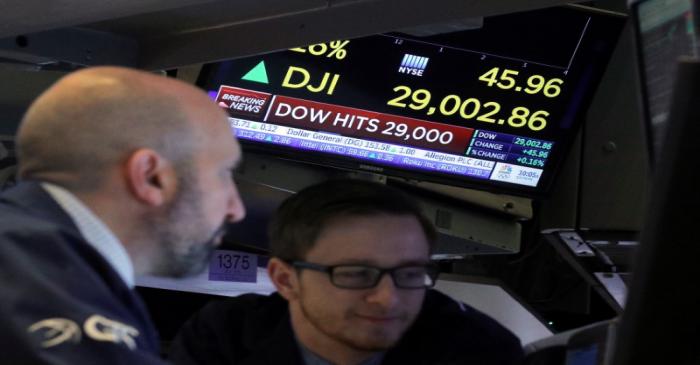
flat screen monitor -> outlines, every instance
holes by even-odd
[[[626,19],[617,14],[569,6],[485,18],[481,28],[427,36],[414,36],[403,33],[388,33],[353,39],[343,39],[266,54],[205,65],[197,83],[229,111],[231,124],[246,149],[301,161],[412,179],[532,197],[545,196],[584,116]]]
[[[697,57],[699,49],[696,19],[698,9],[693,0],[641,0],[632,4],[632,11],[635,27],[636,39],[642,94],[642,103],[651,161],[657,161],[660,153],[667,123],[678,58],[682,56]]]

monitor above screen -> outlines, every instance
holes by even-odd
[[[582,121],[626,19],[618,15],[570,6],[485,18],[482,28],[423,37],[392,33],[324,43],[261,55],[205,65],[197,83],[229,111],[231,124],[246,149],[311,163],[525,196],[545,196]]]
[[[673,84],[677,67],[677,60],[682,56],[697,57],[700,50],[694,12],[698,11],[693,0],[643,0],[632,3],[632,12],[635,25],[636,39],[641,83],[643,112],[646,126],[651,161],[658,160],[658,156],[665,133],[671,99]]]

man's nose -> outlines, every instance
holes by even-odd
[[[240,221],[245,217],[246,211],[244,204],[240,197],[237,187],[234,182],[231,195],[228,202],[227,211],[227,222],[234,223]]]
[[[391,308],[397,305],[399,301],[398,290],[395,285],[393,279],[390,274],[385,274],[380,280],[376,287],[372,289],[366,299],[370,303],[380,304],[384,308]]]

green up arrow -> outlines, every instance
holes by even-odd
[[[260,61],[257,65],[246,73],[242,78],[244,80],[268,84],[268,79],[264,61]]]

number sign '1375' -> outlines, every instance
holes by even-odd
[[[214,281],[252,282],[256,282],[257,278],[257,256],[253,254],[242,252],[226,250],[217,250],[211,259],[209,267],[209,280]]]
[[[250,263],[249,256],[245,254],[244,255],[238,254],[218,253],[217,256],[218,260],[218,264],[220,268],[229,269],[236,269],[240,268],[246,270],[250,267]]]

